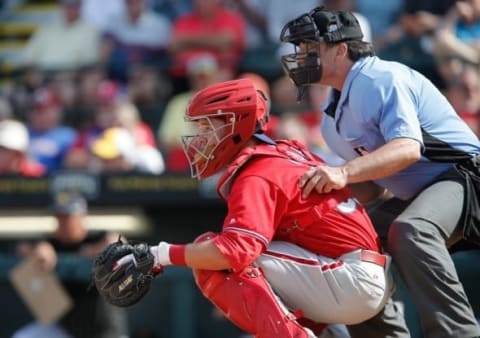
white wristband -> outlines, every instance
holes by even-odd
[[[169,254],[170,244],[162,241],[157,245],[159,246],[154,246],[150,247],[150,250],[154,257],[155,263],[155,265],[160,265],[162,266],[171,265],[170,256]]]

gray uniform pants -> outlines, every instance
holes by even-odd
[[[411,201],[403,201],[393,198],[374,208],[370,214],[387,252],[392,256],[394,264],[411,295],[418,309],[424,337],[435,338],[467,338],[480,336],[480,330],[457,273],[448,248],[461,239],[461,230],[457,226],[462,212],[464,197],[464,189],[462,184],[452,181],[442,181],[430,186]],[[356,338],[410,337],[403,315],[401,303],[390,300],[382,312],[373,318],[361,324],[349,327],[350,334]]]

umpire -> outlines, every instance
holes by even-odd
[[[385,200],[370,214],[386,248],[391,255],[418,308],[424,336],[438,338],[454,337],[463,338],[480,336],[480,330],[454,266],[449,250],[452,245],[464,239],[479,243],[479,224],[477,196],[479,140],[460,118],[440,91],[424,76],[402,64],[382,60],[375,56],[372,44],[362,41],[363,34],[355,17],[350,12],[332,12],[322,8],[317,8],[294,19],[285,25],[280,40],[295,45],[295,53],[282,57],[283,66],[299,89],[300,96],[308,84],[318,83],[332,87],[331,97],[324,110],[322,125],[323,136],[331,149],[346,160],[343,166],[323,166],[310,169],[301,177],[299,182],[305,196],[314,190],[325,193],[351,185],[361,202],[368,202],[388,191],[394,196]],[[348,327],[352,337],[408,337],[409,333],[400,310],[391,301],[379,315],[364,323]]]

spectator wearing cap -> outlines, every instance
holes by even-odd
[[[125,98],[118,83],[110,80],[104,80],[98,87],[96,93],[96,109],[92,125],[79,133],[73,145],[68,152],[65,163],[66,168],[86,170],[98,173],[103,172],[121,172],[136,171],[154,174],[161,174],[164,170],[163,157],[156,147],[152,132],[147,125],[141,122],[136,107]]]
[[[186,172],[190,171],[188,161],[183,152],[181,141],[181,136],[191,132],[188,125],[184,123],[184,112],[192,96],[198,91],[210,85],[225,79],[214,56],[207,53],[198,55],[190,60],[187,65],[187,69],[189,88],[188,90],[174,95],[168,102],[157,132],[157,136],[159,147],[166,159],[166,170],[172,172]]]
[[[115,119],[115,111],[118,105],[123,99],[123,93],[119,83],[115,81],[109,80],[104,80],[98,85],[95,96],[96,107],[96,111],[94,117],[94,127],[103,130],[114,125]]]
[[[73,191],[62,191],[55,194],[50,210],[56,222],[56,226],[53,232],[44,238],[36,241],[19,241],[17,247],[18,254],[22,257],[33,257],[36,261],[39,268],[48,271],[54,271],[59,260],[65,255],[77,255],[79,259],[93,260],[107,245],[118,239],[118,234],[104,231],[94,231],[89,229],[86,223],[88,212],[87,200],[80,193]],[[73,301],[73,308],[56,323],[46,328],[38,323],[31,323],[14,333],[13,337],[18,338],[57,337],[61,338],[78,337],[100,338],[105,337],[128,337],[128,331],[126,313],[123,309],[113,307],[105,303],[94,289],[88,289],[89,281],[73,276],[62,279],[62,283]],[[47,328],[49,332],[46,336],[43,332]]]
[[[158,150],[153,147],[136,143],[131,133],[126,129],[119,127],[107,128],[96,141],[91,144],[91,156],[88,164],[91,171],[102,172],[139,172],[151,174],[161,174],[164,170],[164,165],[163,158]]]
[[[33,93],[32,108],[27,115],[27,125],[29,132],[30,143],[29,148],[29,153],[33,158],[44,166],[49,173],[62,169],[65,156],[68,150],[72,145],[76,137],[76,131],[72,128],[62,125],[63,112],[62,108],[62,104],[59,99],[53,91],[47,87],[43,87],[38,89]]]
[[[23,51],[21,63],[26,66],[32,66],[45,71],[52,71],[75,70],[87,66],[98,64],[100,55],[100,32],[92,25],[83,20],[80,15],[81,0],[61,0],[61,14],[60,19],[40,27],[34,34]]]
[[[43,176],[46,171],[44,166],[32,160],[28,156],[29,138],[27,129],[23,123],[11,119],[0,121],[0,175],[17,175],[33,177]]]
[[[79,131],[73,144],[67,152],[64,164],[66,168],[73,169],[87,169],[90,155],[90,148],[92,143],[100,137],[104,130],[115,126],[116,121],[115,112],[119,104],[123,99],[122,92],[119,83],[111,80],[105,80],[100,82],[95,91],[94,106],[94,110],[92,120],[87,127]]]

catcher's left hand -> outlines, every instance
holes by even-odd
[[[118,241],[109,245],[95,260],[93,266],[93,280],[100,295],[110,304],[121,307],[125,307],[133,305],[146,295],[150,288],[152,281],[161,270],[154,268],[154,257],[151,253],[148,244],[136,244],[134,245]]]

